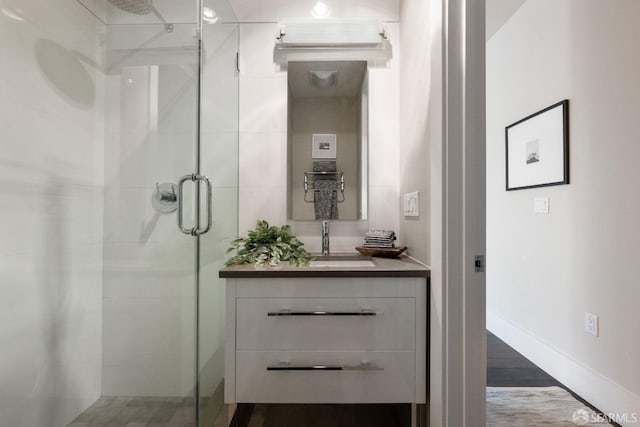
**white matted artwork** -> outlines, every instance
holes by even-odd
[[[317,159],[319,158],[324,159],[335,159],[337,151],[337,139],[336,134],[312,134],[312,158]]]
[[[546,186],[569,184],[568,139],[568,100],[563,100],[506,127],[506,191]]]

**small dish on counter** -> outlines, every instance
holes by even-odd
[[[361,254],[374,257],[393,258],[397,258],[408,248],[405,246],[398,247],[392,248],[372,248],[366,247],[358,246],[354,248]]]

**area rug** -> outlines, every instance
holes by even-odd
[[[487,387],[487,426],[505,427],[554,426],[600,426],[609,425],[603,417],[576,399],[565,390],[559,387]]]

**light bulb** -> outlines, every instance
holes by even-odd
[[[312,16],[316,18],[326,18],[331,15],[331,10],[330,8],[327,4],[320,0],[318,0],[313,7],[311,11]]]
[[[208,23],[213,23],[211,24],[218,22],[219,18],[219,17],[213,8],[205,7],[203,9],[203,20],[207,22]]]

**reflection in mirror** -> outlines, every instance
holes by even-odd
[[[288,62],[288,210],[290,220],[350,220],[367,219],[367,195],[368,85],[366,61],[313,61],[309,62]]]

